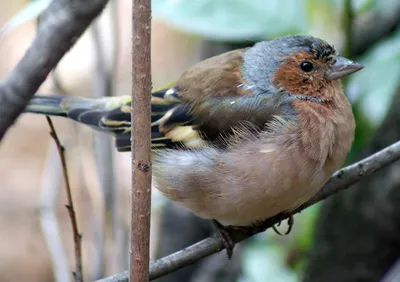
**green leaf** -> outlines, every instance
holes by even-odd
[[[353,1],[352,3],[355,11],[358,15],[361,14],[362,14],[370,10],[376,2],[376,0],[351,0]]]
[[[285,267],[285,254],[284,249],[277,246],[267,245],[261,240],[255,240],[243,251],[243,274],[240,281],[263,282],[265,281],[284,282],[293,282],[297,281],[297,274]]]
[[[186,32],[195,34],[215,40],[233,41],[256,40],[279,36],[289,32],[294,33],[299,33],[306,32],[307,28],[306,14],[303,1],[293,0],[286,0],[283,6],[281,0],[201,0],[192,1],[182,0],[152,0],[153,16],[162,18],[169,24],[177,28]]]

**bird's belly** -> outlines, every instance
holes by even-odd
[[[223,183],[219,183],[225,188],[221,189],[226,192],[217,196],[209,194],[204,195],[204,198],[195,200],[187,199],[179,202],[185,207],[201,217],[209,219],[214,219],[225,225],[244,226],[248,226],[264,220],[282,212],[290,212],[314,196],[328,179],[330,174],[325,173],[314,166],[305,166],[297,168],[294,164],[296,160],[287,157],[281,164],[279,171],[272,169],[259,174],[255,173],[249,173],[247,180],[243,178],[243,172],[238,172],[241,176],[240,181],[228,181],[236,178],[227,175]]]
[[[291,184],[285,184],[283,179],[277,179],[278,177],[272,182],[276,183],[283,183],[280,185],[269,186],[267,178],[265,182],[265,191],[262,193],[257,193],[257,198],[254,198],[249,191],[248,195],[242,194],[240,202],[234,203],[230,203],[224,199],[217,205],[222,208],[210,214],[198,215],[203,217],[217,219],[222,225],[248,226],[267,219],[282,212],[290,212],[307,201],[316,194],[325,182],[327,179],[321,179],[321,181],[304,181]]]
[[[222,153],[216,150],[203,151],[199,154],[192,152],[175,152],[173,156],[167,155],[158,159],[153,170],[158,189],[169,198],[199,216],[208,219],[214,219],[225,225],[248,226],[283,212],[291,211],[314,196],[331,175],[332,171],[324,165],[325,161],[319,162],[312,161],[297,148],[298,144],[294,142],[291,147],[285,147],[262,143],[249,144],[248,150],[243,150],[238,153]]]

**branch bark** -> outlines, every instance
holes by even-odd
[[[358,162],[337,171],[319,193],[306,203],[295,210],[294,214],[300,212],[306,208],[329,197],[338,192],[348,188],[351,185],[365,178],[379,169],[392,163],[400,159],[400,140],[384,149]],[[203,258],[211,255],[224,249],[224,247],[220,238],[216,236],[207,238],[195,244],[152,263],[150,267],[150,280],[156,279],[183,267],[190,265]],[[285,215],[279,214],[266,220],[262,225],[252,228],[250,236],[264,231],[281,221],[286,219]],[[128,271],[97,281],[99,282],[117,282],[128,281]],[[243,241],[249,237],[245,235],[240,235],[234,238],[235,242]]]
[[[149,248],[150,226],[151,194],[151,96],[151,61],[150,57],[151,29],[151,7],[150,0],[133,0],[133,11],[132,74],[132,113],[131,117],[132,123],[132,142],[131,146],[132,154],[132,203],[131,226],[130,278],[130,281],[135,282],[149,281]]]
[[[73,45],[91,22],[102,11],[108,0],[88,0],[82,1],[60,0],[55,0],[50,5],[41,19],[36,36],[30,47],[14,69],[7,74],[0,82],[0,142],[8,129],[24,109],[26,105],[53,68],[55,67],[63,56]]]
[[[77,221],[72,195],[67,166],[65,156],[65,150],[60,141],[54,126],[50,117],[46,115],[46,118],[50,128],[50,134],[54,141],[57,147],[58,152],[61,162],[62,169],[65,182],[66,191],[67,199],[68,204],[66,206],[70,218],[73,231],[74,247],[76,263],[76,269],[73,273],[74,279],[77,282],[83,282],[82,259],[82,251],[81,246],[82,240],[82,236],[79,231]]]

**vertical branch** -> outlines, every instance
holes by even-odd
[[[352,45],[353,26],[354,14],[352,3],[352,0],[345,0],[344,4],[343,23],[344,32],[345,40],[344,44],[343,53],[345,57],[350,58],[352,54],[351,55]]]
[[[132,69],[132,133],[131,137],[132,143],[131,147],[132,151],[132,203],[131,226],[130,278],[130,282],[138,282],[149,281],[149,248],[150,226],[151,186],[151,96],[151,64],[150,53],[151,31],[151,9],[150,0],[133,0],[133,4]]]
[[[73,231],[75,252],[76,262],[76,270],[74,274],[75,281],[79,282],[83,282],[82,261],[81,241],[82,237],[79,231],[74,207],[73,203],[71,190],[66,162],[64,151],[64,147],[62,145],[58,137],[55,129],[50,117],[46,115],[46,118],[50,128],[50,136],[54,139],[60,158],[64,177],[66,186],[66,191],[68,202],[66,206],[70,217]]]
[[[344,39],[343,55],[347,58],[351,58],[352,54],[351,55],[352,45],[353,27],[354,13],[352,4],[352,0],[345,0],[344,3],[343,19]],[[348,86],[349,77],[346,77],[342,79],[344,87]]]

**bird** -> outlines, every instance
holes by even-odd
[[[307,35],[289,35],[269,40],[261,41],[250,47],[231,51],[206,59],[185,70],[177,80],[167,87],[153,91],[151,95],[151,117],[153,184],[163,195],[200,217],[212,220],[220,232],[229,257],[231,256],[234,245],[228,234],[235,228],[246,228],[278,214],[291,212],[314,196],[343,163],[354,139],[355,123],[351,105],[344,94],[341,79],[362,69],[364,66],[339,55],[333,46],[322,39]],[[35,95],[26,108],[26,112],[66,117],[114,135],[116,148],[122,153],[131,149],[131,96],[94,98],[54,95]]]

